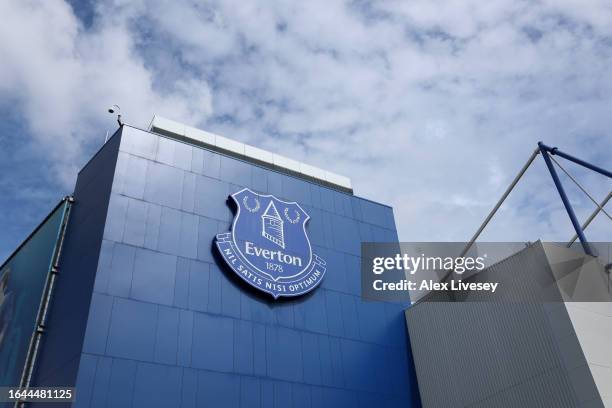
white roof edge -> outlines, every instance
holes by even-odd
[[[298,174],[352,191],[352,184],[350,178],[274,153],[222,136],[210,133],[154,114],[148,130],[164,134],[168,136],[174,135],[178,136],[183,140],[190,140],[215,150],[227,151],[236,156],[268,165],[268,166]]]

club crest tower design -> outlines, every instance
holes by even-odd
[[[283,226],[284,222],[280,216],[273,201],[270,202],[263,215],[261,216],[262,220],[262,236],[275,243],[279,246],[284,249],[285,247]]]

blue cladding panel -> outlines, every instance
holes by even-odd
[[[340,297],[342,295],[338,292],[332,291],[324,291],[325,295],[325,309],[327,313],[328,321],[328,328],[331,335],[340,337],[344,336],[344,329],[343,314]]]
[[[144,363],[139,363],[137,369],[134,389],[133,394],[133,407],[162,408],[176,406],[181,396],[181,385],[182,369],[179,367],[174,367],[163,365]]]
[[[183,369],[183,374],[181,392],[181,401],[180,408],[196,408],[197,406],[198,375],[198,371],[191,369]]]
[[[113,192],[120,194],[124,194],[128,196],[140,199],[144,198],[146,176],[148,163],[146,159],[125,153],[121,152],[118,159],[116,172],[121,178],[122,182],[113,184]]]
[[[129,128],[121,145],[95,285],[79,379],[86,395],[77,406],[124,406],[131,400],[133,407],[165,406],[270,407],[418,406],[415,381],[407,348],[406,330],[400,307],[360,300],[360,241],[397,238],[390,208],[192,146]],[[314,251],[327,261],[327,274],[321,286],[304,297],[276,301],[244,284],[219,261],[212,244],[215,234],[229,230],[233,214],[226,197],[242,186],[300,203],[312,217],[308,228]],[[102,390],[117,390],[112,397]]]
[[[168,305],[172,305],[173,302],[177,257],[175,256],[143,249],[138,249],[135,258],[132,284],[131,297],[135,299],[156,303]]]
[[[190,367],[192,359],[193,330],[194,314],[193,312],[186,310],[181,310],[179,317],[179,330],[178,334],[177,357],[178,364],[185,367]]]
[[[106,288],[106,293],[114,295],[128,297],[131,289],[135,255],[136,255],[136,248],[131,246],[111,242],[112,248],[108,247],[103,248],[103,255],[107,252],[111,252],[110,256],[111,260],[108,266],[108,276]],[[105,243],[110,241],[104,241]]]
[[[183,171],[177,168],[153,162],[150,162],[147,173],[145,195],[145,200],[149,202],[172,208],[180,208],[181,204]]]
[[[295,324],[297,328],[304,329],[313,332],[324,333],[328,333],[328,326],[325,302],[325,290],[318,290],[306,299],[301,299],[296,302],[294,308]]]
[[[251,182],[251,189],[258,192],[264,192],[268,191],[268,176],[267,178],[268,171],[265,169],[257,167],[252,167]]]
[[[91,403],[91,407],[95,408],[107,406],[108,401],[108,392],[112,368],[112,358],[100,358],[96,368],[95,381],[92,393]]]
[[[177,267],[175,276],[174,291],[174,306],[184,309],[188,307],[189,301],[189,289],[190,285],[189,278],[189,272],[191,260],[184,258],[177,258]]]
[[[193,338],[197,340],[192,343],[192,362],[194,367],[218,371],[229,372],[233,371],[233,363],[234,357],[233,353],[234,341],[234,320],[232,319],[200,313],[194,314],[194,321]]]
[[[283,382],[274,382],[274,407],[280,407],[291,404],[292,398],[292,390],[291,383]]]
[[[208,295],[210,288],[210,264],[196,261],[190,261],[188,281],[188,300],[187,304],[189,309],[196,311],[207,311],[209,302],[208,301],[209,296]]]
[[[242,320],[234,320],[234,370],[239,373],[253,375],[253,354],[255,351],[253,345],[253,324],[250,322]]]
[[[266,342],[267,368],[267,372],[270,377],[290,381],[302,381],[303,376],[300,333],[297,331],[280,327],[269,326],[266,330]]]
[[[89,353],[104,354],[106,349],[108,329],[110,322],[113,304],[113,297],[97,293],[93,293],[92,297],[88,320],[90,321],[91,329],[87,331],[84,341],[84,351]]]
[[[244,407],[248,406],[254,408],[258,408],[263,407],[261,404],[261,381],[257,378],[245,376],[241,378],[241,389],[240,404]]]
[[[162,207],[161,216],[161,221],[159,229],[158,246],[159,250],[165,253],[178,253],[181,229],[181,216],[182,212],[180,211],[165,207]]]
[[[130,408],[132,403],[132,395],[134,387],[135,378],[137,367],[137,362],[133,360],[117,359],[113,359],[112,363],[111,374],[109,382],[108,397],[108,406],[112,406],[114,408]]]
[[[221,312],[222,314],[236,318],[240,318],[240,297],[241,293],[236,283],[227,279],[221,279],[221,295],[222,305]],[[214,264],[211,268],[211,274],[218,276],[222,276],[222,271]]]
[[[254,366],[254,375],[259,376],[267,376],[267,355],[265,351],[266,347],[266,326],[259,324],[253,324],[253,346],[254,354],[253,358]]]
[[[212,152],[206,150],[200,149],[193,149],[193,157],[192,168],[194,173],[218,179],[220,174],[220,166],[221,156]]]
[[[125,226],[123,234],[123,241],[128,244],[141,247],[144,245],[146,229],[146,224],[147,206],[145,202],[137,200],[129,200],[127,208]]]
[[[112,356],[139,359],[137,360],[153,361],[157,319],[157,313],[158,305],[119,298],[115,298],[111,319],[107,345],[107,353]]]
[[[96,372],[98,357],[87,354],[82,354],[81,357],[79,367],[79,376],[76,385],[79,395],[73,407],[83,407],[90,406],[90,402],[92,397],[93,389],[95,382]]]
[[[247,163],[239,161],[229,157],[223,156],[221,159],[221,172],[226,179],[232,180],[233,183],[244,187],[250,186],[252,178],[251,175],[253,166],[252,166]]]
[[[229,220],[231,213],[226,203],[230,192],[228,183],[208,177],[198,176],[196,180],[195,212],[200,215],[211,218],[221,220]]]
[[[175,365],[177,361],[177,356],[179,321],[180,309],[159,306],[157,324],[155,347],[155,361],[161,363]]]
[[[239,408],[240,404],[240,376],[232,374],[219,373],[204,371],[200,371],[198,381],[197,402],[197,406],[202,407],[214,407]]]
[[[307,332],[302,332],[302,351],[303,363],[304,381],[309,384],[320,385],[322,384],[322,378],[321,371],[322,367],[321,363],[319,350],[318,335]]]

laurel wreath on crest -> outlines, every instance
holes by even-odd
[[[284,210],[284,215],[287,220],[288,221],[292,224],[296,224],[300,219],[300,214],[296,209],[295,214],[296,214],[294,218],[290,218],[288,209],[289,210],[290,209],[286,208]]]
[[[248,203],[248,196],[244,196],[243,201],[242,199],[245,208],[250,212],[253,213],[257,212],[260,208],[260,203],[258,199],[256,198],[254,198],[255,202],[255,207],[250,207]]]

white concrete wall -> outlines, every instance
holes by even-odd
[[[612,303],[596,302],[573,302],[565,304],[589,367],[601,397],[606,407],[612,407]]]
[[[612,408],[612,301],[588,302],[578,301],[565,302],[565,306],[594,380],[605,406]],[[564,280],[571,281],[575,299],[582,300],[587,300],[591,297],[599,299],[606,296],[612,300],[612,284],[609,274],[604,273],[603,266],[612,262],[612,244],[594,244],[599,255],[596,262],[586,262],[576,273],[578,277],[567,276]],[[570,262],[578,258],[572,254],[581,254],[581,250],[575,247],[570,250],[545,244],[545,250],[548,256],[553,254],[555,261],[564,260]]]

